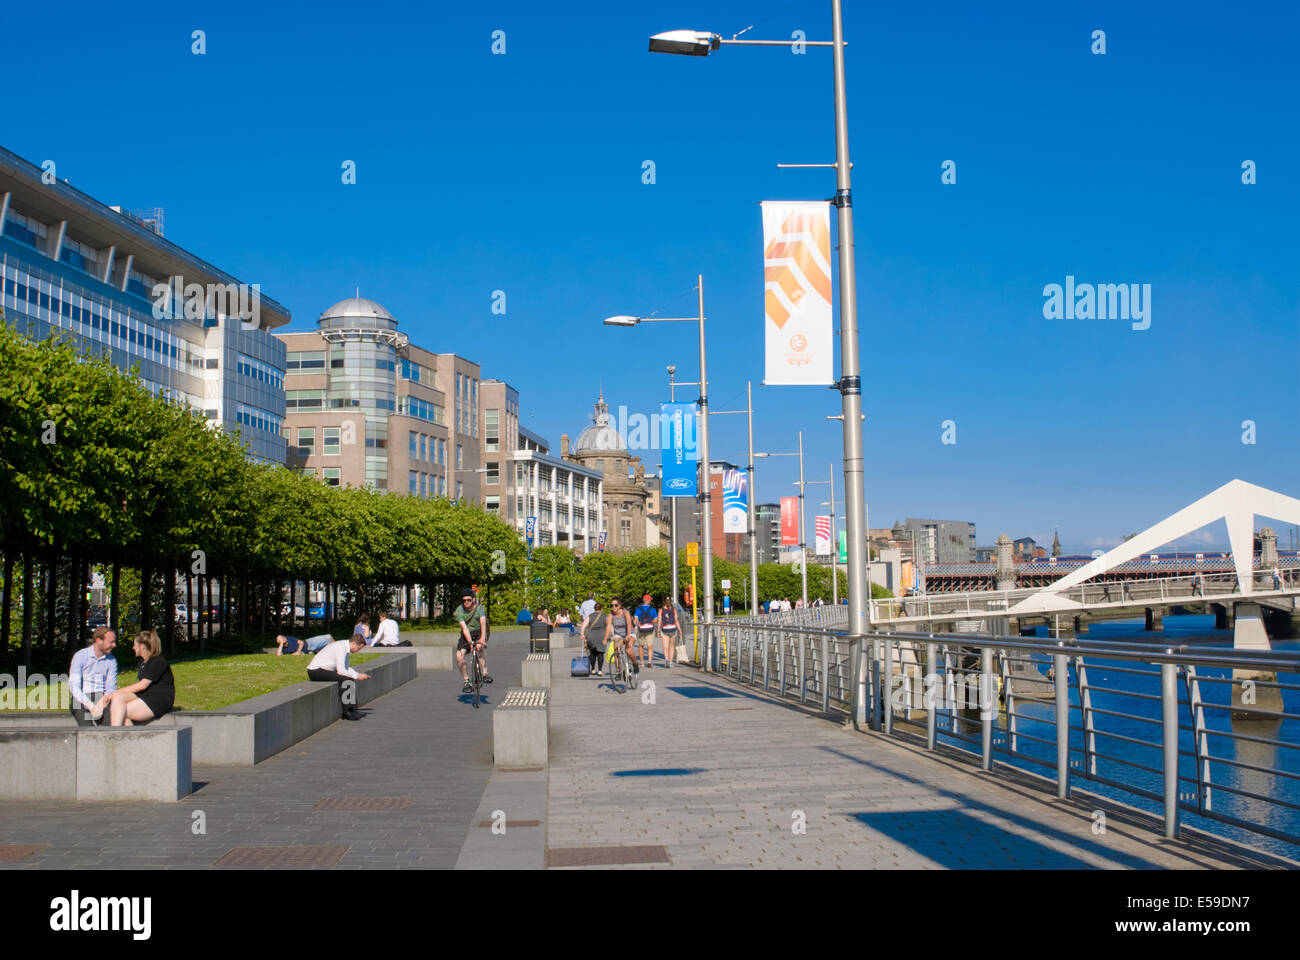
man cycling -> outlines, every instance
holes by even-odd
[[[637,626],[637,645],[646,649],[644,663],[648,668],[652,666],[655,639],[658,632],[658,612],[653,603],[653,598],[649,593],[642,597],[642,604],[635,609],[633,616]]]
[[[472,692],[473,688],[468,677],[465,655],[471,649],[475,651],[484,683],[494,682],[487,672],[485,658],[485,646],[490,634],[490,628],[487,616],[478,605],[477,597],[471,589],[467,588],[462,592],[462,604],[456,609],[454,616],[459,624],[461,634],[457,647],[456,660],[464,682],[463,692],[467,693]]]

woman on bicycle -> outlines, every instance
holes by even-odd
[[[615,599],[611,601],[611,609],[607,625],[605,637],[608,644],[611,640],[621,644],[632,664],[633,674],[639,674],[639,665],[636,654],[635,630],[630,612],[623,608],[619,600]]]

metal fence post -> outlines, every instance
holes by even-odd
[[[982,734],[982,769],[988,771],[992,769],[992,746],[994,715],[994,707],[992,701],[996,698],[994,693],[989,689],[992,685],[992,663],[993,651],[992,647],[984,647],[981,651],[981,659],[979,685],[980,711]]]
[[[800,703],[806,703],[807,697],[807,636],[801,633],[799,636],[799,658],[798,663],[799,685],[799,695]]]
[[[764,678],[764,691],[766,692],[770,687],[770,638],[768,633],[764,631],[763,640],[763,656]]]
[[[1167,839],[1174,839],[1178,834],[1178,732],[1177,664],[1161,663],[1161,693],[1164,793],[1164,834]]]
[[[884,674],[882,705],[884,711],[883,724],[883,731],[887,735],[892,733],[893,710],[893,659],[894,641],[890,638],[885,640],[883,645],[884,651]]]
[[[926,669],[927,673],[923,681],[924,698],[923,703],[927,715],[926,724],[926,735],[927,749],[934,750],[936,740],[936,689],[938,685],[937,660],[937,644],[929,641],[926,645]]]
[[[786,658],[785,654],[786,642],[786,636],[784,631],[779,635],[778,642],[778,656],[779,654],[778,669],[779,695],[784,697],[786,689]]]
[[[828,634],[824,634],[821,640],[822,654],[822,709],[825,714],[829,712],[830,695],[829,678],[830,674],[829,663],[830,646]]]
[[[1069,795],[1069,714],[1067,657],[1063,654],[1055,654],[1054,659],[1055,709],[1057,749],[1057,794],[1059,799],[1066,799]]]
[[[870,700],[869,704],[870,714],[870,730],[880,730],[879,699],[879,664],[878,649],[880,641],[877,637],[872,637],[870,643],[870,673],[869,682]]]

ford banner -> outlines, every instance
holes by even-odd
[[[662,403],[661,408],[661,468],[663,497],[685,497],[694,498],[698,496],[698,480],[697,475],[698,453],[696,437],[696,405],[692,403]]]

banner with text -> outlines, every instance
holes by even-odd
[[[833,382],[833,328],[831,312],[832,284],[829,203],[823,202],[763,202],[765,337],[765,385],[825,385]]]
[[[696,424],[697,407],[695,403],[661,403],[661,469],[663,497],[698,497]]]
[[[800,544],[798,512],[798,497],[780,497],[781,537],[781,546],[796,545]]]
[[[838,543],[839,563],[847,565],[848,560],[847,553],[847,542],[846,531],[840,530],[838,533]]]
[[[831,518],[827,516],[816,516],[815,521],[815,552],[817,556],[829,556],[831,552]]]
[[[739,469],[726,469],[723,474],[723,533],[748,533],[747,482],[747,472]]]

